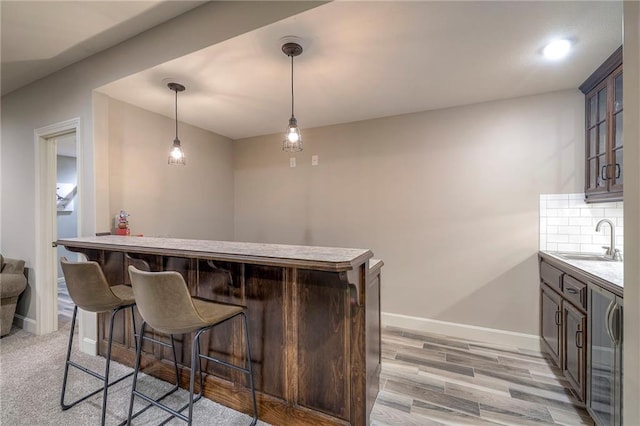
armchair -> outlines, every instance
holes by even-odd
[[[0,254],[0,300],[1,298],[0,313],[1,320],[0,329],[0,337],[6,336],[10,332],[15,312],[18,296],[25,290],[27,282],[24,272],[24,266],[25,262],[21,260],[5,258]]]

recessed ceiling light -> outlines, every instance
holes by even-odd
[[[564,58],[569,52],[571,47],[571,41],[564,39],[559,40],[555,40],[551,42],[544,48],[543,53],[546,58],[552,60],[556,60]]]

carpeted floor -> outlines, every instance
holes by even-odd
[[[61,410],[59,402],[70,323],[60,318],[60,330],[45,336],[36,336],[14,327],[11,334],[0,340],[0,425],[100,425],[102,398],[100,393],[66,411]],[[203,398],[194,405],[194,425],[248,425],[251,421],[250,417]],[[115,425],[125,420],[127,416],[132,378],[127,378],[109,389],[106,425]],[[67,389],[67,402],[101,386],[99,381],[71,367]],[[139,379],[138,389],[160,396],[172,385],[142,374]],[[157,425],[167,418],[167,413],[152,407],[133,421],[134,425]],[[104,371],[104,358],[80,354],[75,347],[71,358],[97,371]],[[188,392],[181,390],[164,400],[175,409],[187,402]],[[112,380],[132,370],[112,361],[111,370]],[[185,425],[182,421],[173,418],[168,425]],[[137,397],[134,411],[145,406]],[[267,424],[259,422],[262,426]]]

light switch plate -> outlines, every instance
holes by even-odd
[[[311,165],[313,166],[317,166],[318,164],[318,155],[312,155],[311,160]]]
[[[291,157],[290,160],[290,167],[292,168],[296,167],[296,159],[295,157]]]

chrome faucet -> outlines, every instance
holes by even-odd
[[[610,219],[601,219],[597,224],[595,230],[596,232],[600,232],[601,224],[606,223],[610,225],[611,231],[610,247],[604,246],[603,247],[606,251],[605,255],[615,261],[622,261],[622,257],[620,251],[615,248],[615,226]]]

